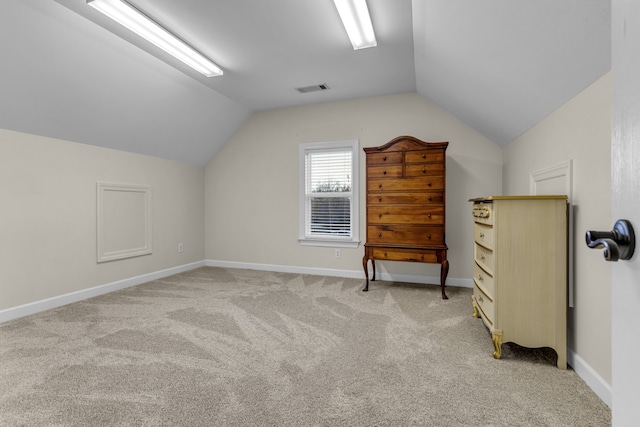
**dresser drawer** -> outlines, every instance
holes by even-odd
[[[444,190],[444,176],[428,176],[426,177],[421,177],[390,180],[382,178],[369,179],[367,185],[367,191],[405,191],[428,190]]]
[[[495,294],[495,290],[494,279],[492,275],[484,270],[476,263],[474,263],[474,284],[483,290],[484,293],[492,299],[493,299]]]
[[[384,165],[382,166],[368,166],[367,170],[367,174],[369,178],[402,178],[402,165]]]
[[[474,259],[484,270],[493,275],[494,269],[494,256],[493,251],[475,243],[474,246]]]
[[[393,164],[394,163],[402,163],[402,152],[396,151],[397,152],[377,153],[372,153],[367,155],[367,165]]]
[[[440,225],[444,223],[444,206],[433,205],[435,206],[415,206],[417,207],[407,206],[402,207],[394,206],[368,206],[367,211],[367,222],[373,224],[405,224],[409,225],[428,224]]]
[[[443,227],[401,226],[393,226],[383,225],[375,226],[369,225],[367,228],[367,241],[376,244],[391,244],[398,243],[414,245],[444,245],[444,232]]]
[[[367,203],[369,206],[376,205],[397,205],[418,204],[422,205],[435,204],[442,204],[444,201],[444,195],[442,191],[434,191],[436,192],[392,193],[387,193],[367,194]]]
[[[432,163],[434,164],[425,164],[405,165],[405,175],[408,177],[424,176],[433,175],[444,175],[444,165],[442,164]]]
[[[478,223],[474,223],[474,240],[479,244],[489,249],[494,249],[494,230],[492,226]]]
[[[495,319],[495,314],[494,301],[484,293],[478,286],[474,286],[473,293],[474,298],[479,309],[481,315],[488,327],[492,329],[494,325]]]
[[[473,205],[472,215],[475,222],[492,225],[494,216],[493,213],[493,207],[492,203],[479,203]]]
[[[438,263],[437,256],[437,251],[435,250],[401,249],[389,248],[373,248],[373,258],[381,260],[414,262]]]
[[[445,154],[444,150],[423,150],[419,151],[407,151],[405,155],[405,161],[408,163],[422,163],[427,162],[444,163]]]

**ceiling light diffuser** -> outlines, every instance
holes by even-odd
[[[150,42],[199,72],[208,77],[219,76],[223,74],[222,69],[191,47],[130,4],[121,0],[87,0],[87,4]]]
[[[368,8],[365,0],[334,0],[335,4],[354,49],[355,50],[377,46],[377,42],[375,36]]]

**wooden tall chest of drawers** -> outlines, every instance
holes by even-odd
[[[549,347],[557,351],[557,368],[566,369],[567,250],[567,196],[494,196],[485,198],[471,199],[473,203],[474,237],[474,284],[472,300],[473,316],[480,317],[491,333],[494,346],[494,358],[501,358],[501,346],[503,342],[513,342],[531,348]]]
[[[447,299],[445,292],[445,281],[448,273],[447,248],[445,241],[445,197],[446,151],[449,142],[425,142],[410,136],[400,136],[379,147],[371,147],[363,148],[366,154],[367,222],[367,235],[363,265],[367,283],[362,291],[367,291],[369,286],[368,261],[372,262],[373,276],[371,280],[375,280],[375,260],[433,263],[441,263],[440,285],[443,299]]]

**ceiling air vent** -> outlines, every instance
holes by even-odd
[[[307,93],[311,92],[328,90],[329,88],[327,84],[317,84],[319,85],[315,85],[297,88],[295,89],[300,93]]]

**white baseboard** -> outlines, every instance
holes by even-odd
[[[611,385],[606,382],[592,367],[572,350],[568,347],[567,356],[567,361],[578,375],[594,392],[606,404],[611,408],[612,406],[612,390]]]
[[[306,267],[268,264],[250,263],[230,261],[214,260],[205,260],[206,266],[258,270],[302,274],[331,276],[360,279],[364,280],[364,272],[361,270],[346,270]],[[432,276],[401,274],[392,274],[382,271],[377,271],[377,280],[390,281],[425,284],[440,284],[440,277]],[[451,286],[473,288],[473,279],[447,278],[446,285]]]
[[[197,262],[171,268],[126,279],[66,294],[3,310],[0,311],[0,323],[48,310],[65,305],[133,286],[187,271],[204,266],[206,261]]]

